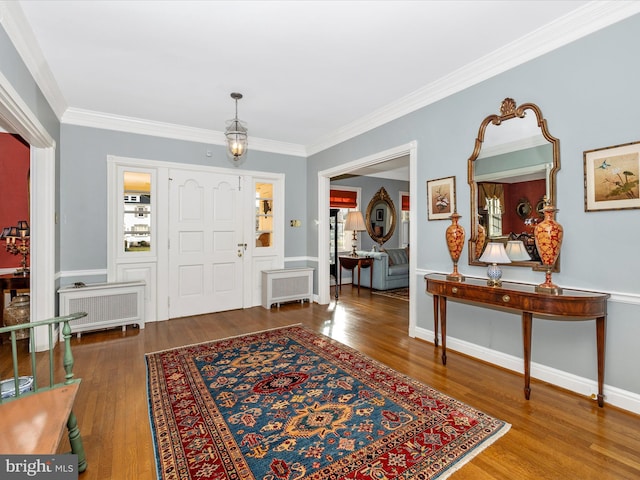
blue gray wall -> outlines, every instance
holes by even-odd
[[[224,147],[184,141],[63,124],[61,139],[61,175],[60,179],[61,201],[61,256],[60,271],[107,269],[107,156],[111,155],[150,160],[220,167],[233,168],[227,160]],[[285,197],[288,201],[285,206],[285,257],[298,257],[306,255],[306,228],[290,228],[289,219],[301,219],[303,226],[307,224],[304,203],[306,196],[304,180],[306,176],[306,159],[298,157],[257,151],[250,151],[243,165],[237,168],[238,173],[248,170],[285,174]],[[212,156],[207,157],[207,150],[212,151]]]
[[[640,103],[640,64],[635,60],[640,39],[640,14],[619,23],[380,127],[310,157],[308,169],[308,216],[313,218],[317,211],[317,172],[417,140],[417,177],[410,180],[416,182],[417,198],[411,200],[417,209],[417,244],[412,250],[417,256],[417,285],[424,289],[423,275],[429,271],[449,272],[452,264],[443,238],[448,222],[426,221],[426,180],[452,176],[457,178],[457,202],[462,224],[469,228],[469,189],[466,184],[467,164],[481,122],[486,116],[497,113],[504,97],[513,97],[517,103],[534,102],[542,109],[551,134],[560,139],[560,170],[557,177],[558,219],[565,231],[560,273],[554,275],[555,282],[565,287],[610,292],[605,383],[640,395],[640,377],[637,373],[640,355],[636,339],[640,337],[640,314],[638,236],[640,224],[640,210],[584,212],[583,151],[640,140],[637,107]],[[595,380],[596,370],[594,322],[555,322],[535,320],[532,361],[563,372]],[[517,314],[452,303],[449,308],[448,334],[464,342],[522,358],[520,320]],[[431,330],[433,321],[430,296],[418,295],[418,327]],[[542,274],[523,268],[506,266],[503,271],[506,279],[542,283]],[[467,265],[466,246],[460,268],[463,273],[483,277],[486,269]],[[314,255],[318,248],[316,236],[309,234],[309,255]]]

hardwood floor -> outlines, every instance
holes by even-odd
[[[145,353],[298,323],[338,340],[389,366],[485,412],[512,424],[511,431],[450,477],[454,480],[517,479],[640,479],[640,417],[607,405],[600,409],[594,401],[532,379],[531,401],[524,401],[522,376],[450,351],[446,368],[439,363],[439,351],[430,343],[408,337],[408,302],[371,294],[364,288],[359,295],[348,286],[343,289],[339,302],[323,306],[315,304],[287,304],[278,309],[267,310],[260,307],[146,324],[144,331],[129,326],[125,333],[119,329],[88,334],[71,342],[77,366],[73,372],[83,379],[75,407],[87,455],[88,470],[79,477],[83,480],[105,479],[142,480],[155,478],[154,455],[147,408]],[[9,374],[4,357],[0,363],[2,379]],[[0,346],[3,358],[7,347]]]

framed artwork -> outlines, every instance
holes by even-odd
[[[384,221],[384,210],[382,209],[376,209],[376,221]]]
[[[584,151],[584,160],[585,211],[615,210],[640,208],[639,176],[640,172],[640,142],[619,145],[586,151]]]
[[[427,194],[428,220],[440,220],[449,219],[456,209],[455,176],[427,181]]]

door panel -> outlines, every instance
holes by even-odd
[[[241,210],[241,195],[238,176],[180,170],[172,170],[170,174],[170,255],[170,317],[177,317],[242,308],[242,284],[244,253]]]
[[[155,262],[143,263],[124,263],[117,265],[116,271],[117,273],[117,281],[125,282],[134,281],[145,281],[145,305],[144,310],[145,318],[145,322],[157,321],[157,307],[156,303],[157,295],[157,291],[155,279],[157,278],[157,268]]]

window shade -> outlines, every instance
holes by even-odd
[[[330,207],[335,208],[356,208],[357,204],[357,192],[355,191],[336,190],[330,189]]]
[[[402,195],[402,203],[401,207],[402,211],[409,211],[410,209],[410,197],[405,195]]]

